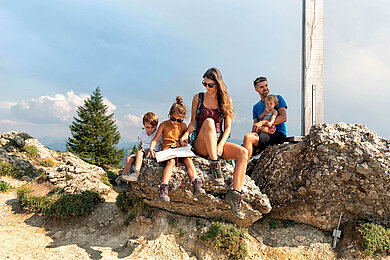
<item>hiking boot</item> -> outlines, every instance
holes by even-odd
[[[122,175],[121,179],[124,181],[129,182],[135,182],[137,181],[140,174],[140,171],[137,169],[134,170],[129,172],[123,175]]]
[[[130,189],[130,187],[128,183],[121,181],[120,180],[117,186],[114,186],[114,190],[119,193],[122,192],[124,192]]]
[[[219,160],[215,160],[217,161],[211,161],[210,166],[212,178],[213,181],[216,186],[224,186],[225,182],[224,181],[223,174],[222,176],[221,164]]]
[[[200,179],[199,178],[195,178],[192,182],[193,188],[193,195],[196,197],[200,195],[204,195],[206,194],[205,190],[201,187],[202,185],[202,183]]]
[[[160,187],[159,197],[158,195],[158,197],[160,201],[169,202],[170,202],[170,199],[168,195],[168,186],[170,185],[163,183],[162,183]]]
[[[235,190],[233,190],[228,192],[225,199],[230,206],[231,208],[231,210],[234,216],[240,219],[244,219],[245,217],[245,215],[242,209],[242,201],[244,197],[244,195],[239,192]]]

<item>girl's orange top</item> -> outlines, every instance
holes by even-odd
[[[162,123],[163,124],[162,141],[162,146],[163,150],[170,148],[171,148],[171,146],[176,144],[185,132],[187,128],[186,124],[183,122],[175,126],[169,121],[171,120],[167,120]]]

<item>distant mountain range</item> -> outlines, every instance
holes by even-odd
[[[66,150],[66,142],[67,138],[60,138],[45,137],[41,137],[37,138],[39,142],[48,147],[49,149],[58,151],[63,152],[67,151]],[[124,140],[119,143],[118,147],[122,149],[123,147],[125,154],[125,158],[129,155],[129,151],[133,148],[133,146],[138,144],[138,142],[132,142],[128,140]],[[229,143],[230,142],[241,145],[242,144],[242,140],[236,139],[229,139]],[[124,166],[125,160],[125,159],[120,163]]]

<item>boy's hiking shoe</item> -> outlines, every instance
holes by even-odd
[[[222,173],[220,161],[218,160],[214,161],[211,161],[210,165],[212,178],[213,182],[216,186],[224,186],[225,183],[224,180]]]
[[[230,205],[231,209],[232,212],[234,216],[240,219],[244,219],[245,217],[245,215],[242,209],[242,201],[245,195],[235,190],[232,190],[228,192],[225,198],[228,204]]]
[[[130,189],[130,187],[128,183],[121,181],[118,182],[120,183],[116,186],[114,186],[114,190],[119,193],[122,192],[124,192]]]
[[[160,187],[159,197],[158,195],[158,197],[160,201],[169,202],[170,202],[170,199],[168,195],[168,186],[170,185],[163,183],[162,183]]]
[[[135,182],[137,181],[140,174],[140,171],[138,169],[134,169],[136,170],[130,171],[127,173],[123,175],[122,175],[121,179],[124,181],[129,182]]]
[[[199,178],[195,178],[192,182],[193,188],[193,194],[195,197],[199,196],[204,195],[206,194],[205,190],[201,187],[202,185],[202,183],[200,179]]]

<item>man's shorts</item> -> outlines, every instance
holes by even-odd
[[[262,132],[258,132],[257,134],[259,135],[259,142],[257,146],[253,145],[253,152],[252,156],[255,156],[260,153],[267,148],[268,145],[281,144],[285,141],[286,137],[283,133],[279,132],[275,132],[274,134],[270,134]]]

